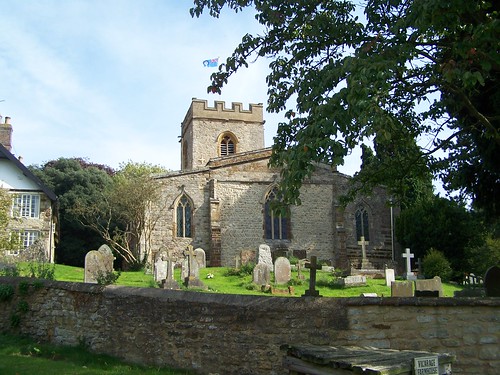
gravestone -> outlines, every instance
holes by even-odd
[[[395,281],[395,270],[391,268],[386,268],[385,271],[385,275],[386,285],[387,287],[391,287],[392,282]]]
[[[432,279],[423,279],[415,281],[415,297],[444,297],[442,286],[441,279],[439,276],[436,276]]]
[[[259,247],[258,256],[258,264],[262,263],[268,265],[271,269],[273,268],[273,264],[272,260],[271,251],[269,246],[265,244],[261,244]]]
[[[288,259],[284,257],[278,257],[275,262],[274,267],[275,284],[285,284],[289,282],[291,278],[291,267],[290,263]]]
[[[309,285],[309,289],[305,291],[305,293],[301,296],[306,297],[321,297],[319,293],[320,292],[315,289],[316,283],[316,271],[320,269],[321,269],[321,265],[317,264],[317,257],[315,256],[311,256],[311,259],[309,263],[306,263],[305,267],[310,269]]]
[[[170,252],[169,252],[165,258],[165,260],[163,260],[167,263],[166,270],[166,276],[164,280],[162,280],[162,285],[163,289],[176,290],[180,289],[180,285],[178,283],[174,278],[174,273],[175,259]]]
[[[366,276],[360,275],[350,275],[352,276],[347,276],[343,278],[338,279],[336,283],[341,286],[346,287],[366,286]]]
[[[270,267],[266,264],[262,263],[258,263],[254,268],[253,273],[253,277],[252,282],[257,285],[261,286],[265,286],[270,285]]]
[[[402,257],[406,259],[406,269],[405,278],[408,280],[416,280],[416,278],[412,271],[411,270],[411,259],[414,258],[414,254],[410,252],[410,248],[406,248],[405,251],[406,252],[402,254]]]
[[[395,281],[391,283],[391,296],[394,297],[413,297],[413,282],[411,281],[407,281],[397,282]]]
[[[84,283],[97,283],[99,278],[105,276],[110,273],[114,272],[113,265],[114,257],[110,248],[106,245],[102,245],[97,251],[93,250],[88,252],[85,257],[85,262]]]
[[[307,259],[302,259],[297,262],[297,279],[300,280],[304,280],[305,278],[306,277],[302,274],[302,270],[306,267],[305,266]]]
[[[160,256],[156,262],[155,263],[154,274],[154,278],[157,283],[161,283],[162,281],[166,279],[168,262],[163,260],[164,259]]]
[[[205,252],[202,248],[198,248],[194,250],[194,257],[198,264],[198,269],[206,268],[206,256]]]
[[[254,250],[242,250],[240,253],[241,265],[246,265],[250,263],[256,263],[256,251]]]
[[[194,250],[192,245],[188,245],[186,251],[184,251],[185,263],[188,269],[187,272],[187,277],[184,278],[184,283],[186,287],[191,288],[207,288],[204,284],[199,278],[199,267],[197,259],[196,259]]]
[[[496,266],[491,266],[486,272],[484,278],[484,285],[486,292],[486,296],[491,297],[500,297],[500,267]]]

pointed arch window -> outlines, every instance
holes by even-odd
[[[192,237],[192,215],[193,209],[192,204],[190,200],[184,193],[177,202],[176,213],[176,237]]]
[[[273,210],[273,202],[279,201],[278,192],[276,188],[271,189],[266,196],[264,208],[264,219],[265,237],[266,239],[281,240],[286,240],[290,239],[290,213],[288,207],[278,213]]]
[[[368,213],[364,207],[361,207],[356,210],[355,217],[356,229],[356,233],[357,241],[361,241],[361,237],[363,236],[365,240],[366,241],[370,241],[369,224],[369,222]]]
[[[235,144],[235,140],[230,135],[226,134],[221,139],[219,145],[219,155],[222,156],[226,156],[230,155],[235,154],[236,150]]]

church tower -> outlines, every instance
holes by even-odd
[[[226,108],[224,101],[215,101],[214,107],[209,107],[206,100],[193,98],[191,105],[181,125],[181,134],[180,138],[181,148],[181,170],[185,171],[204,167],[210,159],[264,148],[264,125],[262,104],[250,104],[248,110],[243,109],[242,104],[233,102],[231,108]]]

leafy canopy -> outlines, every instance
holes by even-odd
[[[283,195],[287,203],[300,203],[299,191],[302,181],[314,171],[316,162],[340,165],[355,146],[362,145],[372,148],[375,154],[372,162],[354,177],[354,186],[366,189],[383,182],[396,198],[404,198],[406,181],[426,180],[430,173],[443,178],[449,190],[457,190],[493,215],[498,215],[500,171],[497,152],[500,143],[499,128],[499,70],[500,66],[498,6],[488,1],[438,0],[368,0],[359,7],[352,1],[302,0],[195,0],[190,15],[199,17],[205,9],[218,18],[224,5],[238,12],[247,7],[255,7],[257,21],[265,27],[261,35],[245,35],[233,53],[212,77],[208,92],[219,93],[230,76],[257,58],[270,57],[268,83],[268,110],[272,112],[285,111],[286,122],[279,124],[270,164],[281,168]]]

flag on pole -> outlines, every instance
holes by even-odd
[[[206,67],[217,67],[218,65],[218,58],[213,58],[215,59],[211,59],[205,60],[203,62],[203,66]]]

